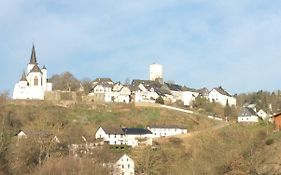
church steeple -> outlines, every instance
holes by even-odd
[[[29,64],[37,64],[37,60],[35,50],[34,44],[33,44],[31,56]]]
[[[25,72],[23,70],[22,76],[20,80],[21,81],[27,81]]]

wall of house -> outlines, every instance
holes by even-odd
[[[175,128],[149,128],[149,130],[153,133],[153,137],[171,136],[176,135],[183,134],[187,133],[187,129]]]
[[[243,116],[238,116],[238,122],[258,122],[259,120],[258,116],[245,116],[241,117]]]
[[[274,118],[275,130],[281,130],[281,116],[276,117]]]
[[[125,155],[126,156],[122,156],[116,163],[114,167],[114,170],[113,175],[134,175],[135,168],[134,165],[134,161],[129,157]]]
[[[223,105],[224,107],[226,104],[228,100],[228,102],[229,106],[233,106],[232,105],[236,106],[236,99],[233,97],[228,96],[220,94],[219,92],[214,89],[209,93],[209,97],[208,97],[211,103],[212,102],[214,101],[219,103]]]

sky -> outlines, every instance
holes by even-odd
[[[12,93],[14,85],[20,78],[30,59],[32,44],[35,45],[38,63],[42,66],[46,65],[49,77],[68,71],[80,79],[88,78],[93,79],[100,77],[110,77],[115,81],[124,82],[126,78],[133,79],[149,79],[149,65],[153,63],[163,64],[165,81],[171,80],[179,84],[183,84],[192,88],[199,88],[206,87],[210,89],[220,85],[232,94],[262,90],[274,90],[281,89],[280,75],[281,71],[281,0],[275,0],[124,0],[81,0],[77,1],[71,0],[0,0],[0,91],[8,90]]]

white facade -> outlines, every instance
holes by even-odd
[[[250,115],[248,116],[238,116],[238,122],[258,122],[259,121],[259,117],[255,115]]]
[[[257,115],[263,119],[264,121],[268,116],[268,114],[264,111],[261,109],[257,112]]]
[[[115,163],[113,173],[113,175],[134,175],[135,169],[134,161],[130,157],[125,154]]]
[[[232,105],[236,106],[236,99],[234,97],[227,95],[225,95],[221,93],[215,88],[212,90],[211,90],[208,97],[210,102],[217,102],[224,106],[227,104],[228,101],[229,106],[233,106]]]
[[[150,67],[150,80],[153,81],[157,80],[158,79],[163,79],[163,66],[159,64],[151,64]]]
[[[119,87],[121,86],[119,85],[118,84],[118,89],[115,85],[113,88],[113,94],[112,92],[113,99],[112,97],[113,101],[114,102],[125,103],[129,103],[130,101],[131,90],[126,86]]]
[[[153,134],[154,139],[156,137],[161,137],[172,136],[176,135],[185,134],[187,133],[187,129],[173,126],[153,126],[149,127],[149,126],[147,127]]]
[[[20,131],[17,135],[17,137],[18,139],[27,138],[27,135],[22,131]]]
[[[99,95],[104,99],[101,99],[105,101],[103,102],[112,102],[112,95],[111,86],[100,84],[98,84],[94,86],[93,91],[89,93],[89,96],[96,96],[94,95],[99,96]]]
[[[195,101],[195,98],[200,94],[197,92],[187,91],[183,91],[182,94],[182,100],[185,106],[190,106],[193,101]]]
[[[110,145],[126,145],[134,147],[139,146],[140,143],[146,145],[152,145],[152,134],[128,134],[120,128],[115,132],[114,131],[108,132],[104,128],[100,127],[97,131],[95,135],[95,138],[98,139],[102,139]]]
[[[44,95],[46,91],[52,91],[52,83],[48,83],[47,80],[47,70],[44,66],[42,69],[39,68],[36,57],[35,52],[34,46],[33,46],[31,58],[29,63],[27,67],[27,71],[23,73],[21,80],[17,83],[15,85],[13,93],[13,99],[33,99],[42,100],[44,99]]]
[[[140,84],[137,91],[135,91],[135,100],[134,100],[136,103],[141,102],[155,103],[155,101],[159,96],[154,90],[153,88],[148,89],[142,84]]]

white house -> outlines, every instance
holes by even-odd
[[[99,127],[95,135],[96,140],[97,139],[102,139],[107,143],[110,145],[126,145],[134,147],[141,145],[139,144],[148,145],[152,145],[152,134],[149,130],[141,128],[131,128],[111,127]]]
[[[134,95],[134,102],[146,102],[155,103],[155,101],[159,96],[159,89],[161,88],[161,84],[160,83],[156,81],[144,80],[133,80],[131,86],[131,90]]]
[[[21,130],[20,130],[16,135],[18,139],[27,138],[27,134]]]
[[[180,127],[173,125],[149,125],[151,126],[147,126],[147,129],[151,131],[152,133],[154,138],[157,137],[173,136],[176,135],[185,134],[187,133],[187,129],[185,128]]]
[[[247,107],[243,107],[240,111],[238,118],[238,122],[258,122],[259,120],[259,118],[255,111],[251,108]]]
[[[98,78],[93,81],[92,89],[88,95],[94,97],[94,100],[98,102],[111,102],[112,100],[112,89],[113,83],[111,79],[109,78]]]
[[[236,98],[235,98],[232,96],[221,87],[217,87],[219,88],[213,88],[210,92],[208,96],[210,102],[217,102],[223,105],[224,107],[228,102],[229,106],[233,106],[232,105],[236,106]]]
[[[124,144],[124,132],[121,127],[99,127],[97,131],[96,130],[95,138],[98,139],[102,139],[110,145],[120,145]]]
[[[177,102],[175,101],[179,100],[183,102],[185,106],[190,106],[191,104],[199,94],[195,89],[187,88],[186,86],[182,85],[167,83],[166,83],[163,85],[167,87],[165,88],[168,88],[171,93],[171,94],[173,97],[172,101],[170,102]]]
[[[46,91],[52,91],[52,83],[48,82],[47,75],[47,70],[45,66],[43,66],[41,70],[37,61],[37,60],[34,46],[33,45],[30,61],[28,65],[27,66],[27,70],[23,72],[22,76],[19,82],[15,84],[14,90],[13,93],[13,99],[33,99],[42,100],[44,99],[44,95]]]
[[[132,175],[136,174],[134,173],[135,171],[135,167],[133,159],[131,159],[128,155],[124,154],[115,164],[113,174],[116,175]]]
[[[264,112],[261,108],[257,113],[258,116],[264,120],[268,117],[268,115],[265,111]]]
[[[119,81],[118,83],[114,84],[112,90],[112,102],[114,102],[129,103],[130,101],[131,91],[129,87],[127,86],[122,85]]]

